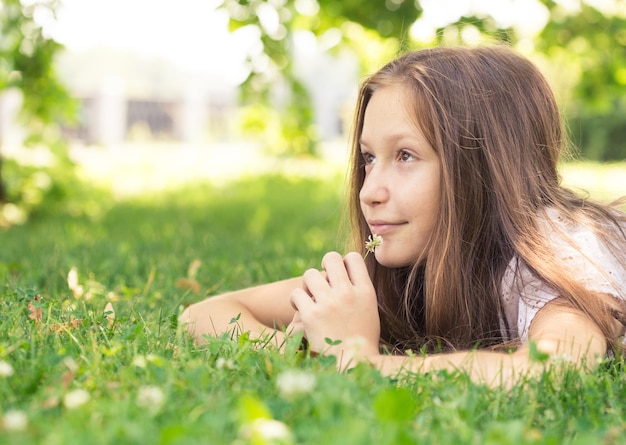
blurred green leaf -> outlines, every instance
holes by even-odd
[[[374,410],[378,419],[382,421],[393,422],[404,422],[412,420],[415,416],[417,405],[411,392],[407,388],[395,387],[381,392],[376,397],[373,402]]]

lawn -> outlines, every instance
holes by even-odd
[[[558,375],[551,372],[507,390],[492,390],[471,383],[463,374],[439,373],[392,380],[363,365],[344,375],[335,372],[332,358],[310,357],[292,342],[284,355],[245,337],[215,339],[198,348],[177,327],[177,317],[185,304],[225,291],[300,274],[307,268],[317,266],[324,252],[342,247],[336,231],[342,212],[341,197],[344,180],[339,176],[264,175],[217,185],[198,181],[169,190],[133,195],[117,201],[107,192],[93,190],[76,206],[39,211],[27,224],[0,232],[0,444],[395,444],[422,443],[515,444],[526,443],[621,443],[626,435],[626,378],[622,359],[608,359],[589,375],[566,370]],[[567,184],[583,186],[605,201],[626,191],[624,182],[596,188],[594,178],[623,177],[624,167],[574,164],[565,167]]]

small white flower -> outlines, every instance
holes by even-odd
[[[87,403],[90,399],[90,395],[89,392],[83,389],[76,389],[65,394],[63,401],[64,406],[68,409],[75,409],[80,407]]]
[[[369,253],[373,253],[377,247],[378,247],[383,244],[383,240],[382,236],[375,234],[369,236],[367,242],[366,240],[365,246],[367,251],[365,256],[366,258]]]
[[[72,357],[68,356],[66,356],[62,361],[63,364],[67,367],[70,372],[75,373],[76,373],[78,369],[78,365]]]
[[[138,355],[134,357],[132,361],[132,365],[139,368],[144,368],[147,366],[147,362],[146,358],[142,355]]]
[[[247,424],[243,425],[239,432],[239,436],[240,438],[253,443],[271,443],[290,444],[295,442],[292,434],[287,425],[282,422],[272,419],[262,418],[258,418]]]
[[[14,370],[11,364],[5,361],[1,360],[0,361],[0,377],[2,377],[6,378],[10,377],[14,374]]]
[[[147,385],[139,388],[137,396],[137,405],[155,410],[157,410],[164,404],[165,398],[163,391],[159,387],[152,385]]]
[[[5,413],[2,419],[2,423],[5,429],[11,431],[22,431],[26,429],[28,422],[28,418],[26,414],[22,411],[16,410],[10,410]]]
[[[216,362],[216,368],[222,370],[220,369],[225,369],[230,370],[234,369],[234,362],[230,359],[226,359],[222,357],[219,357]]]
[[[284,398],[290,398],[296,395],[309,393],[314,389],[316,382],[315,376],[311,373],[305,371],[295,370],[290,370],[280,373],[276,380],[276,385],[280,394]]]
[[[150,353],[146,356],[146,360],[149,362],[154,364],[158,366],[163,366],[163,364],[164,362],[162,357],[158,355]]]

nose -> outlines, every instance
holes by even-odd
[[[375,206],[386,202],[389,198],[389,182],[388,174],[381,167],[383,166],[376,165],[367,173],[360,191],[359,196],[362,205]]]

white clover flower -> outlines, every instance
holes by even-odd
[[[75,409],[80,407],[87,403],[91,399],[89,392],[84,389],[76,389],[65,394],[63,401],[64,406],[68,409]]]
[[[152,385],[147,385],[139,388],[136,401],[139,406],[152,409],[157,410],[162,406],[165,401],[165,396],[163,392],[159,387]]]
[[[139,368],[145,368],[147,365],[147,361],[144,355],[138,355],[134,357],[132,361],[132,365]]]
[[[154,364],[158,366],[162,366],[164,363],[164,361],[162,357],[158,355],[150,353],[146,356],[146,360],[149,362]]]
[[[14,374],[14,370],[11,364],[5,361],[1,360],[0,361],[0,377],[6,378],[10,377]]]
[[[294,443],[294,437],[286,424],[277,420],[264,418],[258,418],[247,424],[243,425],[239,432],[239,437],[252,443],[264,443],[290,444]]]
[[[215,365],[217,369],[225,369],[230,370],[234,369],[235,366],[233,361],[231,360],[233,359],[226,359],[222,357],[219,357],[216,361]]]
[[[289,370],[279,374],[276,380],[276,385],[280,395],[284,398],[291,398],[297,395],[309,393],[314,389],[316,382],[315,375],[306,371],[294,370]]]
[[[377,247],[378,247],[383,244],[383,240],[382,236],[375,234],[369,236],[367,242],[366,240],[365,246],[367,251],[365,255],[366,258],[369,253],[373,253]]]
[[[70,372],[75,373],[76,373],[78,369],[78,365],[72,357],[68,356],[66,356],[62,361],[63,364],[67,367]]]
[[[18,410],[10,410],[5,413],[2,419],[2,424],[6,430],[13,431],[22,431],[26,429],[28,422],[28,418],[26,414],[22,411]]]

